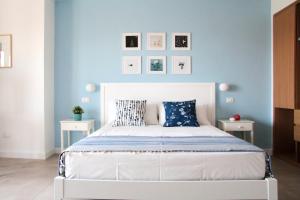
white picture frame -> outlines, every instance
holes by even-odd
[[[183,33],[176,32],[178,33],[172,33],[172,50],[191,50],[191,33],[187,32]]]
[[[122,74],[141,74],[141,56],[123,56],[122,59]]]
[[[151,33],[147,33],[147,50],[166,50],[166,33],[164,32],[149,32]]]
[[[166,56],[147,56],[147,73],[150,74],[166,74]]]
[[[180,74],[185,75],[190,74],[192,73],[191,64],[191,56],[173,56],[172,59],[172,74]]]
[[[129,51],[132,50],[134,51],[141,50],[141,34],[140,32],[136,32],[134,33],[123,33],[122,36],[122,42],[123,50]]]

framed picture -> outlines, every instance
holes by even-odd
[[[141,33],[123,33],[123,50],[141,50]]]
[[[191,50],[191,33],[173,33],[172,36],[172,49],[175,50]]]
[[[160,33],[147,33],[147,50],[165,50],[166,48],[166,33],[162,33],[164,32]]]
[[[175,74],[191,74],[191,56],[173,56],[172,59],[172,73]]]
[[[123,56],[122,63],[122,73],[125,74],[141,74],[141,56]]]
[[[166,74],[166,56],[148,56],[147,59],[147,72],[150,74]]]
[[[12,35],[0,35],[0,68],[5,68],[12,67]]]

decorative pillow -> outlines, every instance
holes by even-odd
[[[207,105],[196,105],[196,114],[197,120],[200,126],[201,125],[211,125],[211,124],[208,118],[207,107]],[[165,117],[165,111],[163,103],[161,103],[158,108],[159,108],[159,123],[162,127],[163,126],[166,120]]]
[[[116,116],[112,126],[145,126],[144,116],[146,109],[146,100],[117,100],[116,103]]]
[[[197,122],[196,111],[196,100],[191,100],[193,101],[172,102],[163,102],[165,113],[166,120],[163,126],[166,127],[183,126],[187,126],[198,127],[199,123]]]

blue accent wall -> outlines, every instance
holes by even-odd
[[[60,132],[59,121],[72,116],[71,110],[74,105],[79,104],[86,110],[85,117],[96,119],[98,129],[100,114],[100,103],[99,82],[226,82],[233,86],[229,92],[217,92],[217,119],[226,118],[236,113],[256,121],[255,132],[255,143],[259,146],[265,148],[271,148],[271,27],[270,0],[131,0],[60,0],[56,2],[55,81],[55,105],[56,147],[60,147]],[[192,75],[171,75],[171,59],[172,55],[192,55]],[[142,75],[121,75],[121,59],[123,55],[142,55]],[[150,75],[146,73],[146,55],[167,55],[167,75]],[[171,51],[171,32],[192,32],[192,51]],[[167,32],[167,51],[146,51],[146,36],[147,32]],[[142,32],[142,51],[127,52],[122,50],[122,40],[121,36],[123,32]],[[88,94],[85,90],[85,85],[90,82],[98,84],[97,92]],[[91,98],[90,104],[82,104],[81,99],[84,95]],[[225,104],[225,97],[234,97],[236,101],[232,104]],[[77,141],[81,137],[79,133],[72,141]]]

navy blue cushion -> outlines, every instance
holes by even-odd
[[[196,111],[196,100],[190,100],[192,101],[172,102],[163,102],[164,107],[165,111],[166,120],[163,126],[165,127],[186,126],[198,127],[199,123],[197,122]]]

